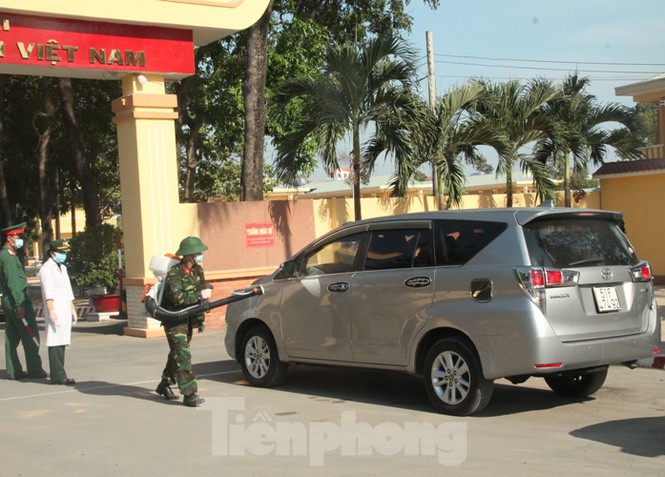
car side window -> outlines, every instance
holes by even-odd
[[[337,273],[342,273],[354,271],[355,267],[356,257],[364,234],[354,234],[329,243],[323,246],[305,257],[303,268],[303,274],[306,276],[313,276]]]
[[[382,230],[374,231],[371,236],[365,260],[365,270],[375,270],[396,269],[427,266],[433,265],[431,246],[431,234],[429,230],[402,229],[400,230]]]
[[[435,222],[434,230],[435,238],[436,261],[437,265],[461,265],[466,263],[502,233],[507,227],[506,223],[498,222],[472,221],[466,220],[440,220]]]

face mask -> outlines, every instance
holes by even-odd
[[[18,250],[18,249],[22,248],[24,244],[24,240],[21,238],[17,238],[19,239],[16,239],[13,246],[14,246],[14,248]]]
[[[197,264],[201,265],[203,261],[203,255],[201,254],[195,256],[195,260]]]
[[[67,256],[67,254],[66,253],[56,252],[54,258],[56,262],[61,264],[65,263]]]

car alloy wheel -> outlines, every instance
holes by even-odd
[[[489,402],[493,391],[493,381],[484,378],[480,361],[475,351],[465,341],[455,338],[444,338],[434,344],[430,349],[425,359],[424,366],[425,373],[424,380],[426,390],[429,400],[436,409],[443,413],[455,415],[469,415],[479,412],[484,409]]]
[[[244,336],[242,342],[243,356],[241,362],[241,366],[245,377],[252,386],[265,387],[275,386],[281,383],[285,376],[287,366],[279,360],[277,348],[273,337],[269,329],[263,325],[258,325],[251,328]]]

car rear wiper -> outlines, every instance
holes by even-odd
[[[600,257],[592,257],[583,259],[573,262],[569,263],[568,267],[569,266],[574,266],[581,265],[594,264],[592,263],[603,264],[604,262],[604,258]]]

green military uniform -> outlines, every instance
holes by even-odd
[[[176,324],[163,324],[170,350],[166,365],[162,375],[162,382],[170,384],[176,384],[183,395],[187,396],[197,392],[197,384],[195,376],[192,372],[190,344],[194,328],[202,327],[204,316],[200,314],[190,318],[186,321]],[[203,268],[196,264],[192,269],[187,269],[182,262],[170,269],[165,280],[165,290],[162,305],[165,309],[176,310],[200,303],[201,299],[199,292],[204,288],[205,284]]]
[[[179,390],[185,397],[185,404],[192,405],[195,401],[204,402],[196,396],[198,389],[196,378],[192,371],[190,344],[194,328],[202,329],[204,321],[204,314],[198,314],[180,323],[163,325],[170,350],[166,365],[163,371],[161,383],[157,391],[169,399],[170,391],[169,386],[177,383]],[[177,310],[201,303],[202,299],[201,292],[206,286],[203,268],[198,263],[191,263],[189,268],[184,260],[169,270],[164,281],[164,294],[162,300],[162,306],[169,310]],[[196,254],[208,248],[197,238],[189,237],[183,241],[176,255],[183,256]],[[188,397],[192,398],[188,403]]]
[[[2,295],[1,305],[5,316],[5,341],[6,371],[9,379],[19,379],[27,377],[38,378],[46,377],[39,354],[39,334],[34,311],[31,301],[27,295],[28,285],[24,270],[14,250],[7,244],[0,249],[0,291]],[[5,236],[22,234],[25,223],[0,230]],[[23,370],[18,357],[17,349],[20,342],[23,346],[26,359],[27,375]],[[21,316],[21,312],[27,324],[24,324]]]

